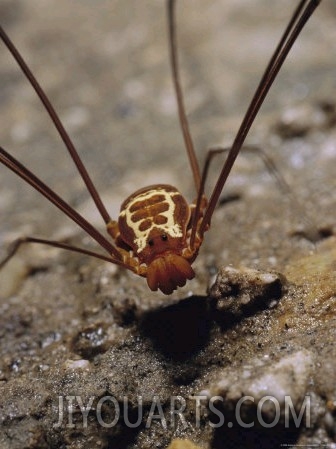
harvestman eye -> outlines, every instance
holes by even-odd
[[[170,294],[195,276],[192,265],[197,256],[206,231],[210,228],[211,219],[223,188],[255,118],[265,98],[292,46],[308,20],[320,2],[319,0],[301,0],[293,14],[267,66],[240,126],[209,200],[205,197],[204,190],[210,161],[214,155],[225,150],[208,151],[203,171],[199,166],[185,110],[178,66],[175,18],[175,0],[167,0],[169,47],[173,81],[177,102],[179,119],[195,187],[195,201],[189,204],[177,189],[171,185],[159,184],[143,188],[131,195],[122,203],[118,219],[114,221],[110,216],[86,169],[62,123],[44,91],[5,31],[0,26],[0,37],[18,64],[42,102],[55,126],[78,170],[106,226],[108,239],[65,201],[35,175],[6,151],[0,147],[0,162],[6,166],[42,194],[95,240],[106,253],[102,254],[56,241],[32,237],[21,238],[13,243],[6,258],[0,263],[0,269],[12,257],[23,243],[36,243],[49,245],[84,254],[105,260],[130,270],[139,275],[145,277],[151,290],[160,290],[165,294]],[[155,238],[168,242],[161,252],[154,248]]]

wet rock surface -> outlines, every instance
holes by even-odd
[[[336,139],[335,116],[335,2],[325,0],[301,37],[265,105],[248,139],[270,155],[304,207],[305,218],[278,189],[258,159],[243,155],[238,159],[195,265],[196,278],[169,297],[149,291],[144,280],[108,263],[48,247],[26,246],[0,273],[0,447],[5,449],[80,448],[280,448],[285,444],[318,446],[335,444],[336,384],[335,309],[336,302],[335,177]],[[191,202],[195,196],[178,124],[168,62],[164,3],[116,1],[97,3],[31,0],[29,4],[16,0],[0,3],[1,21],[30,64],[63,119],[113,217],[126,196],[142,186],[162,182],[175,184]],[[178,11],[180,57],[187,108],[198,153],[203,161],[205,149],[216,144],[229,146],[260,75],[290,14],[292,2],[232,2],[180,1]],[[1,62],[1,145],[33,170],[101,230],[103,225],[42,107],[3,47]],[[9,171],[0,166],[0,259],[10,241],[23,235],[57,239],[93,249],[90,239]],[[307,223],[313,222],[321,238],[313,244],[307,237]],[[208,182],[213,184],[222,161],[218,159]]]

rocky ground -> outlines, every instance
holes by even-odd
[[[196,448],[278,448],[298,445],[335,448],[336,429],[335,350],[336,253],[335,242],[335,160],[336,154],[335,3],[324,0],[295,47],[256,122],[247,142],[265,150],[285,177],[301,206],[282,193],[257,156],[241,155],[230,177],[195,266],[196,278],[170,297],[149,291],[144,280],[102,261],[40,245],[25,246],[0,273],[0,447],[5,449],[38,448]],[[161,181],[177,186],[191,202],[195,196],[177,119],[168,60],[164,1],[111,1],[90,2],[2,0],[0,7],[1,21],[43,85],[69,131],[112,216],[117,216],[120,204],[133,190]],[[187,107],[197,151],[202,161],[208,146],[230,144],[255,87],[293,7],[292,2],[181,0],[178,5],[179,48]],[[1,145],[40,176],[75,208],[103,231],[102,222],[43,108],[3,46],[1,50]],[[18,236],[27,235],[64,240],[96,250],[89,237],[4,167],[0,167],[0,256],[5,256],[7,245]],[[209,191],[218,174],[217,161],[209,177]],[[317,229],[319,239],[309,240]]]

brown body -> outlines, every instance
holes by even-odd
[[[151,290],[160,289],[164,294],[169,294],[178,287],[185,285],[187,279],[191,279],[196,275],[190,265],[196,256],[199,245],[190,246],[191,210],[195,208],[189,205],[179,191],[174,187],[169,185],[157,184],[139,190],[126,199],[121,206],[118,222],[114,221],[109,223],[108,230],[119,247],[125,251],[125,263],[133,263],[137,273],[147,278],[147,282]]]

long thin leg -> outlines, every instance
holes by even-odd
[[[298,20],[307,0],[301,0],[293,14],[280,40],[270,60],[260,81],[257,89],[261,89],[264,83],[267,78],[269,73],[277,59],[279,54],[296,22]]]
[[[247,135],[262,104],[282,65],[294,43],[306,23],[320,2],[320,0],[310,0],[302,12],[303,4],[298,15],[298,10],[296,10],[286,30],[286,35],[285,39],[281,38],[280,45],[278,45],[274,54],[271,59],[271,64],[267,65],[267,69],[262,78],[262,82],[258,87],[254,95],[235,138],[218,180],[213,191],[199,231],[201,237],[210,224],[211,218],[226,180],[239,153]]]
[[[201,203],[204,193],[206,180],[208,175],[210,164],[215,156],[225,153],[229,153],[231,147],[219,147],[221,146],[211,148],[207,151],[206,158],[203,169],[202,174],[200,189],[197,198],[192,224],[192,231],[190,241],[190,245],[193,249],[197,228],[197,224],[200,218],[201,210]],[[281,174],[276,167],[272,159],[267,156],[259,147],[251,146],[246,146],[241,148],[241,152],[249,152],[257,154],[263,161],[268,171],[273,175],[281,190],[282,190],[287,194],[292,194],[291,190],[289,186]]]
[[[76,247],[72,245],[67,244],[56,241],[37,238],[31,237],[23,237],[17,239],[13,241],[8,250],[7,256],[0,262],[0,271],[17,252],[22,245],[28,243],[33,243],[42,244],[59,248],[83,254],[110,262],[121,266],[125,268],[132,269],[126,264],[125,264],[120,260],[113,257],[104,256],[104,255],[81,248]]]
[[[251,153],[257,155],[261,159],[269,173],[273,176],[279,187],[285,195],[291,195],[292,191],[289,185],[281,173],[276,166],[272,158],[267,155],[260,147],[252,145],[244,145],[241,149],[242,154],[245,153]],[[202,175],[202,184],[206,185],[205,184],[209,169],[211,163],[214,157],[214,156],[225,153],[229,153],[231,147],[218,147],[213,147],[208,150],[206,159]]]
[[[86,169],[77,152],[59,117],[47,96],[19,52],[1,26],[0,27],[0,37],[22,70],[24,74],[41,100],[46,110],[54,124],[77,168],[97,208],[106,224],[111,220],[111,219]]]
[[[176,31],[175,20],[175,0],[168,0],[167,4],[168,14],[169,43],[172,72],[174,87],[177,101],[179,117],[181,127],[187,152],[189,159],[194,179],[196,190],[198,193],[200,186],[200,179],[201,181],[199,164],[196,156],[194,146],[189,128],[188,120],[186,115],[179,73],[179,70],[177,54]]]
[[[83,217],[51,189],[18,161],[12,156],[0,147],[0,162],[10,169],[38,191],[57,207],[84,230],[106,250],[111,255],[118,260],[121,260],[121,256],[118,250],[95,228]]]
[[[307,211],[302,205],[281,173],[276,166],[272,158],[271,158],[259,147],[250,145],[246,145],[241,148],[241,153],[250,153],[256,155],[261,159],[270,175],[273,177],[281,191],[288,196],[295,210],[299,212],[301,217],[310,229],[310,240],[318,240],[319,232],[313,221],[307,215]],[[230,147],[213,147],[208,150],[207,153],[205,162],[202,173],[200,194],[198,195],[194,213],[190,243],[191,248],[193,248],[197,229],[197,224],[200,217],[200,209],[201,199],[204,192],[205,185],[210,165],[215,156],[230,152]]]
[[[225,148],[218,147],[216,148],[211,148],[207,151],[206,158],[203,169],[202,174],[200,185],[198,192],[196,201],[196,205],[193,213],[191,225],[192,230],[190,238],[190,247],[193,251],[194,247],[197,229],[197,225],[201,216],[201,206],[202,200],[204,196],[205,186],[206,181],[210,164],[214,156],[221,154],[228,150]]]

